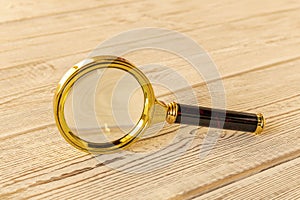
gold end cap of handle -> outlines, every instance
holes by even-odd
[[[258,135],[259,134],[261,134],[265,126],[265,119],[263,115],[264,114],[258,113],[257,116],[258,124],[257,122],[257,127],[254,133]]]

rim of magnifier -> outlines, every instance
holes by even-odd
[[[83,151],[93,153],[108,153],[116,151],[126,147],[138,138],[144,130],[149,126],[155,102],[155,98],[153,89],[147,77],[136,67],[124,58],[113,56],[98,56],[86,59],[74,66],[63,76],[58,85],[56,91],[54,98],[54,115],[58,129],[67,142],[76,148]],[[132,75],[138,82],[143,90],[144,98],[144,107],[140,118],[135,126],[124,136],[114,141],[103,143],[95,143],[82,139],[73,133],[66,122],[64,112],[64,105],[70,91],[74,84],[79,78],[92,71],[105,68],[111,68],[124,70]]]

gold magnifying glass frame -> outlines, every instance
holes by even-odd
[[[57,126],[62,135],[68,143],[80,150],[92,153],[109,153],[126,147],[137,139],[151,123],[152,116],[155,110],[155,103],[164,109],[168,108],[162,102],[156,101],[153,89],[148,79],[141,71],[128,61],[123,58],[112,56],[96,56],[98,57],[89,58],[75,65],[63,76],[58,85],[54,98],[54,114]],[[119,69],[131,74],[138,82],[142,89],[144,97],[144,107],[140,118],[135,126],[131,130],[131,131],[121,138],[114,141],[103,143],[95,143],[87,141],[74,134],[66,122],[64,110],[65,101],[68,96],[71,89],[76,81],[81,77],[94,70],[101,69],[108,69],[110,68]]]

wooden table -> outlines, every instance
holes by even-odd
[[[1,151],[0,168],[0,199],[146,199],[272,199],[300,199],[300,135],[299,131],[300,117],[300,0],[235,1],[229,0],[219,2],[206,0],[196,1],[101,1],[93,0],[81,1],[35,0],[13,1],[1,1],[0,12],[1,41],[0,56],[0,81],[1,85],[0,100],[1,113],[0,118],[0,145]],[[228,109],[264,113],[267,120],[267,125],[263,134],[258,136],[232,131],[224,131],[208,156],[204,160],[199,159],[199,148],[208,129],[202,128],[195,132],[195,143],[186,153],[170,165],[152,172],[138,174],[119,171],[100,163],[89,154],[78,151],[69,145],[60,135],[55,125],[52,108],[53,95],[58,82],[67,69],[84,58],[101,42],[118,33],[145,26],[164,28],[178,31],[195,40],[210,54],[216,65],[223,81]],[[194,79],[190,72],[188,64],[180,65],[180,60],[175,55],[149,50],[127,55],[127,58],[138,65],[148,62],[163,63],[177,70],[189,79],[201,104],[210,107],[210,97],[205,82]],[[154,159],[154,164],[161,159]]]

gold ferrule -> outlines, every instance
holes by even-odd
[[[172,102],[168,104],[167,105],[167,112],[166,121],[170,124],[174,123],[176,120],[178,112],[178,106],[176,102]]]
[[[266,122],[265,121],[263,114],[259,113],[258,112],[257,117],[258,120],[257,127],[254,133],[256,134],[260,134],[263,130]]]

